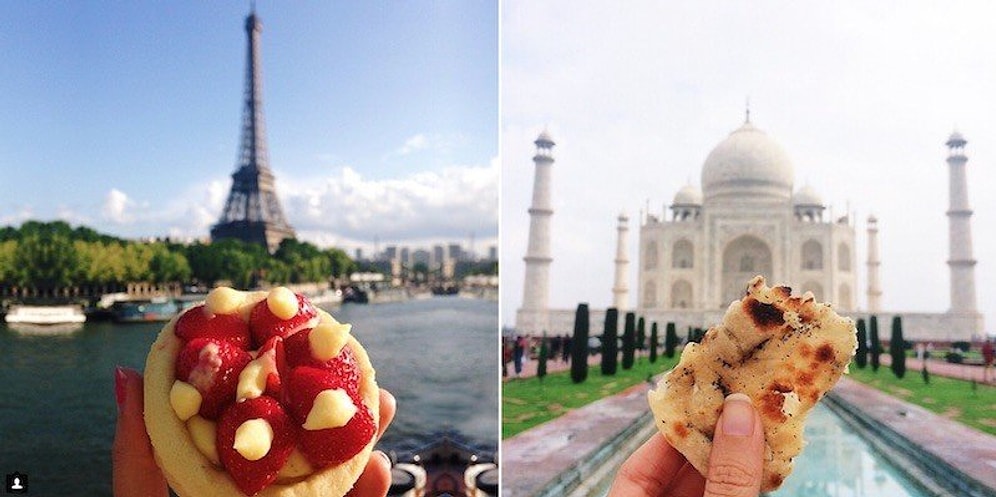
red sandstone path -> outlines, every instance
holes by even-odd
[[[974,380],[983,384],[983,367],[970,365],[949,363],[943,360],[927,359],[927,370],[934,375],[967,380]],[[525,360],[520,378],[527,378],[536,376],[538,360]],[[569,370],[571,363],[558,360],[547,360],[547,373]],[[913,358],[906,358],[906,370],[911,373],[918,373],[922,367],[922,360]],[[588,358],[589,366],[600,366],[601,355],[595,355]],[[509,377],[503,377],[504,382],[515,378],[514,369],[514,362],[509,362],[508,367]],[[882,367],[888,367],[891,363],[891,356],[884,354],[880,356]],[[995,384],[996,372],[991,372],[989,384]]]
[[[524,361],[520,378],[528,378],[536,376],[538,361],[535,359]],[[570,362],[563,362],[551,359],[547,361],[547,372],[550,373],[568,370],[570,369]],[[589,367],[599,367],[601,363],[601,355],[589,355],[588,360]],[[514,361],[510,361],[507,366],[508,370],[508,377],[503,377],[503,381],[515,380]],[[648,357],[645,353],[642,357],[646,358]]]
[[[532,359],[523,362],[523,366],[520,378],[527,378],[536,376],[538,364],[538,360]],[[547,372],[550,373],[568,370],[570,369],[570,362],[563,362],[559,360],[548,359],[547,364]],[[508,373],[508,377],[503,377],[503,381],[515,379],[514,361],[510,361],[507,366]],[[588,361],[589,367],[600,365],[601,356],[597,355],[593,356],[589,355]]]
[[[927,359],[927,369],[930,374],[971,381],[974,380],[980,383],[985,383],[983,379],[984,369],[982,366],[949,363],[943,360]],[[922,368],[922,360],[913,358],[906,358],[906,365],[907,373],[919,373]],[[888,367],[891,363],[891,356],[884,354],[880,358],[883,367]],[[996,384],[993,380],[996,374],[990,369],[990,384]]]

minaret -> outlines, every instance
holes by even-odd
[[[869,215],[867,222],[868,245],[867,264],[868,281],[867,296],[867,305],[869,314],[881,311],[881,298],[882,292],[879,277],[879,268],[880,264],[877,235],[878,237],[877,218],[873,215]]]
[[[551,202],[551,171],[553,162],[552,149],[555,144],[547,132],[543,131],[534,142],[537,148],[533,159],[535,166],[532,203],[529,209],[530,221],[527,253],[523,258],[526,264],[522,308],[523,313],[532,315],[531,324],[524,323],[520,320],[517,324],[521,332],[537,334],[549,330],[548,300],[549,296],[549,269],[552,259],[550,248],[550,222],[553,212]]]
[[[256,15],[254,6],[245,23],[247,38],[247,55],[240,142],[237,169],[232,175],[232,186],[220,219],[211,229],[211,240],[231,238],[264,245],[272,254],[283,239],[296,237],[294,231],[287,221],[275,191],[274,178],[269,164],[263,108],[261,42],[262,23]]]
[[[613,306],[622,312],[628,309],[628,289],[626,280],[628,265],[628,261],[626,244],[626,240],[628,229],[628,218],[624,211],[618,215],[617,240],[617,251],[615,261],[615,278],[614,285],[612,289],[613,295]]]
[[[951,302],[950,313],[977,313],[974,271],[976,261],[973,256],[970,220],[973,212],[969,206],[965,166],[967,161],[963,148],[967,142],[959,132],[955,131],[950,136],[946,143],[949,150],[947,161],[949,168],[949,209],[947,213],[949,220],[949,264],[951,275],[950,279],[951,289],[950,294]]]

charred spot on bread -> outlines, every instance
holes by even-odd
[[[752,320],[757,327],[764,330],[785,324],[783,311],[773,304],[764,303],[759,301],[751,295],[744,299],[743,305],[745,312]]]
[[[682,422],[675,421],[672,425],[672,430],[678,437],[683,438],[687,437],[689,433],[688,428]]]
[[[833,346],[829,342],[825,342],[816,350],[816,358],[821,362],[828,363],[833,361],[835,357]]]

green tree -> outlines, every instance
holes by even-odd
[[[645,319],[641,315],[637,321],[636,336],[635,349],[639,351],[644,350],[646,341]]]
[[[618,310],[615,308],[609,308],[606,313],[602,337],[601,364],[601,369],[602,375],[615,375],[617,370],[618,348],[617,349],[618,330]]]
[[[901,379],[905,376],[906,368],[905,343],[903,337],[901,317],[897,315],[893,317],[889,347],[891,359],[891,363],[890,367],[897,378]]]
[[[665,347],[665,355],[669,358],[674,358],[676,350],[676,346],[678,345],[678,338],[676,331],[675,323],[669,321],[666,326]]]
[[[858,368],[863,369],[867,366],[868,360],[868,349],[867,340],[868,340],[865,322],[864,318],[858,318],[856,329],[857,347],[855,355],[855,363]]]
[[[656,321],[652,323],[651,328],[650,342],[649,359],[651,363],[655,363],[657,359],[658,351],[658,326]]]
[[[622,343],[622,358],[621,365],[624,370],[632,369],[634,363],[635,341],[635,315],[632,311],[625,314],[625,322]]]
[[[541,339],[538,359],[537,372],[537,376],[541,382],[547,374],[547,358],[548,352],[546,332],[544,330]]]
[[[873,315],[869,318],[870,324],[870,361],[873,372],[877,372],[880,365],[880,355],[882,351],[878,329],[877,316]]]
[[[589,312],[587,303],[583,303],[578,305],[576,312],[574,331],[572,340],[571,369],[571,378],[574,383],[583,383],[587,377],[588,370],[587,357],[587,344],[589,332]]]

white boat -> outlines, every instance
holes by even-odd
[[[322,305],[333,306],[341,304],[343,301],[343,293],[341,289],[327,289],[318,293],[307,295],[312,304],[317,305]]]
[[[81,307],[76,305],[37,306],[27,305],[15,305],[10,307],[5,317],[6,322],[12,324],[19,324],[42,325],[42,326],[81,323],[85,322],[86,317]]]

